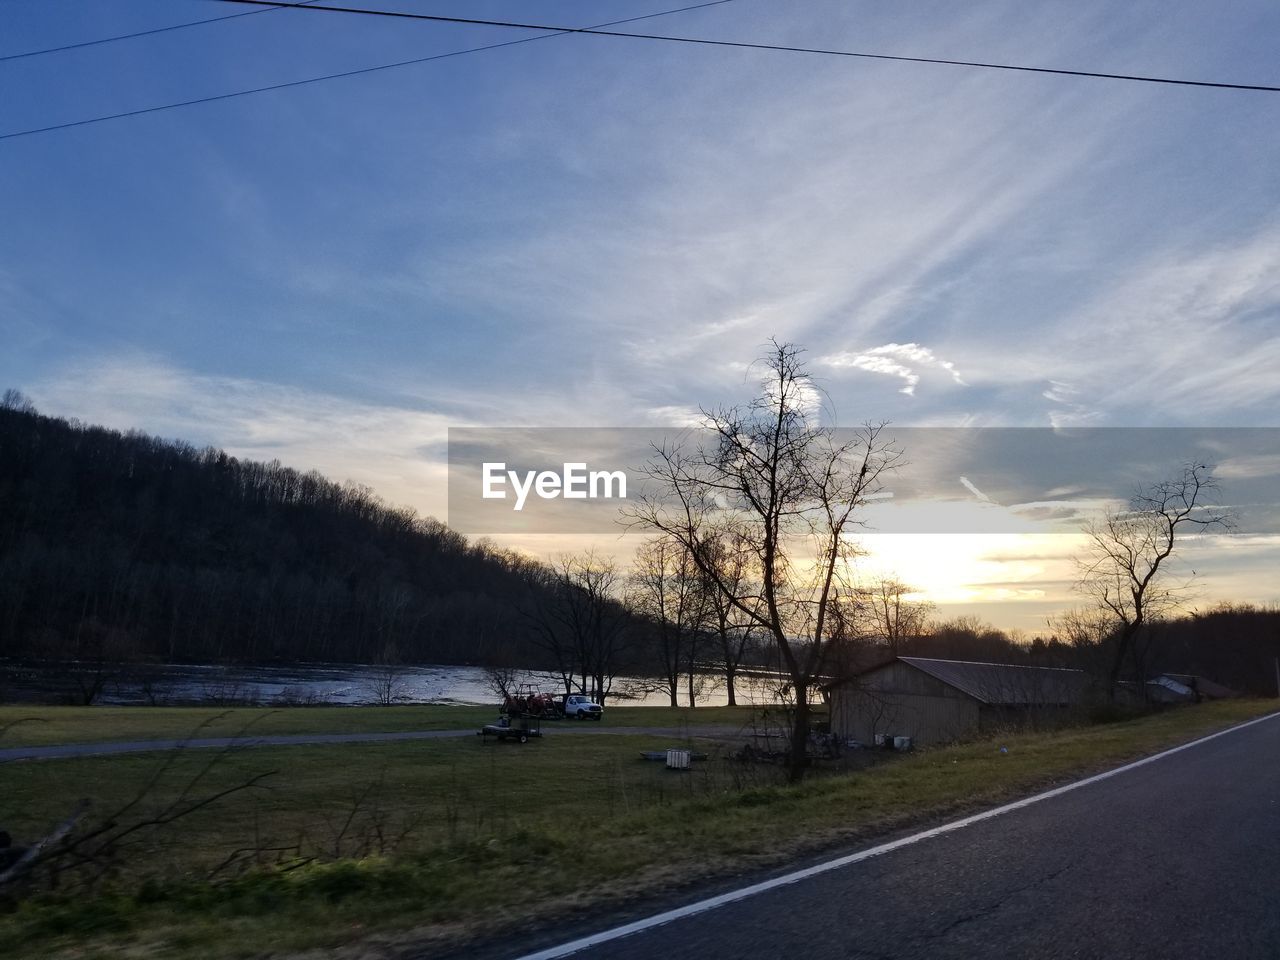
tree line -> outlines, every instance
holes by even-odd
[[[15,390],[0,399],[0,655],[76,659],[162,659],[173,663],[292,660],[371,662],[390,657],[421,662],[468,663],[497,640],[527,645],[535,630],[519,610],[522,597],[539,589],[535,564],[482,543],[470,543],[438,520],[385,504],[365,486],[335,483],[320,475],[134,432],[124,433],[41,415]]]

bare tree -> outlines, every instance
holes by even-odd
[[[36,408],[30,399],[18,389],[8,387],[0,396],[0,410],[7,410],[22,413],[32,414],[36,413]]]
[[[524,671],[514,665],[509,651],[504,648],[491,654],[487,659],[483,667],[485,681],[488,688],[503,702],[516,693],[521,677],[525,675]]]
[[[894,577],[888,575],[860,588],[858,593],[869,634],[886,644],[891,655],[895,656],[906,652],[910,642],[925,632],[929,615],[934,607],[928,602],[910,599],[915,590]]]
[[[711,608],[707,579],[699,569],[689,548],[677,540],[667,537],[660,537],[643,544],[637,549],[630,598],[632,607],[650,621],[671,708],[678,706],[678,691],[683,677],[687,676],[689,707],[697,705],[695,679],[698,637],[708,625]]]
[[[772,641],[794,696],[787,774],[795,782],[805,771],[811,695],[822,672],[829,644],[841,618],[834,616],[842,596],[852,595],[849,560],[854,547],[849,537],[862,523],[856,513],[901,457],[882,436],[883,425],[867,425],[843,442],[818,422],[818,393],[805,372],[798,347],[774,342],[763,362],[766,371],[760,395],[748,405],[703,412],[714,440],[691,449],[687,440],[658,448],[645,471],[651,489],[639,497],[628,514],[634,525],[670,536],[688,548],[709,582]],[[727,581],[709,556],[709,543],[726,536],[739,537],[749,549],[753,575],[737,585]]]
[[[530,637],[540,666],[557,675],[565,692],[572,693],[580,673],[575,645],[564,624],[562,614],[563,584],[556,571],[546,564],[530,562],[519,568],[525,589],[516,606],[530,629]]]
[[[748,594],[747,582],[752,566],[749,545],[736,535],[708,539],[704,545],[705,564],[717,571],[718,580],[726,589],[716,589],[713,582],[704,592],[710,604],[710,620],[718,645],[718,661],[725,678],[728,705],[736,706],[736,681],[741,665],[749,650],[756,635],[756,622],[736,606],[729,598],[735,596],[744,596]]]
[[[1229,511],[1206,502],[1214,499],[1218,489],[1210,466],[1197,462],[1187,464],[1178,476],[1152,484],[1136,493],[1125,510],[1111,510],[1087,527],[1088,549],[1079,562],[1079,589],[1109,628],[1112,649],[1108,671],[1109,690],[1113,691],[1127,663],[1131,663],[1138,683],[1144,682],[1145,628],[1168,615],[1184,603],[1189,580],[1173,581],[1169,561],[1182,535],[1192,532],[1231,527]]]
[[[1108,675],[1110,668],[1110,659],[1107,641],[1112,632],[1113,623],[1109,615],[1093,608],[1079,608],[1066,611],[1050,619],[1049,626],[1056,637],[1073,651],[1072,661],[1094,677],[1101,678]]]
[[[524,613],[534,627],[536,644],[559,675],[566,693],[581,691],[602,704],[611,691],[628,624],[626,612],[619,595],[623,580],[614,562],[590,552],[561,555],[552,566],[541,568],[531,573],[535,586],[530,592],[530,602]]]
[[[625,609],[620,600],[623,578],[614,561],[599,556],[593,552],[563,557],[557,567],[563,595],[562,616],[576,650],[582,681],[581,689],[602,705],[611,690],[628,624]]]
[[[407,670],[394,643],[388,642],[379,653],[366,681],[366,688],[374,704],[388,707],[406,700],[405,687]]]

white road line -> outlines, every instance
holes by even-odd
[[[1274,713],[1235,726],[1102,773],[890,842],[674,909],[634,922],[516,958],[516,960],[556,960],[602,944],[726,905],[767,891],[857,863],[933,837],[939,836],[1066,793],[1146,765],[1209,741],[1280,716]]]

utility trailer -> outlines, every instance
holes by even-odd
[[[505,741],[513,739],[522,744],[527,742],[530,738],[541,737],[541,718],[535,716],[522,715],[518,716],[501,716],[497,723],[485,725],[478,733],[485,739],[491,736],[501,741]]]
[[[541,721],[555,716],[555,699],[550,695],[540,693],[533,685],[523,684],[515,692],[506,696],[499,709],[499,719],[494,723],[484,725],[478,733],[484,738],[493,737],[500,741],[515,740],[522,744],[533,738],[542,736]]]

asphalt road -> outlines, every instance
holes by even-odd
[[[575,956],[614,960],[748,958],[822,960],[1053,958],[1269,960],[1280,958],[1280,719],[1272,718],[1095,783],[872,858],[596,946]]]
[[[120,741],[0,748],[0,763],[19,761],[101,756],[180,749],[216,749],[439,739],[475,736],[478,729],[471,727],[465,729],[337,734],[308,734]],[[613,727],[594,723],[588,724],[558,723],[543,726],[544,736],[595,734],[611,735],[648,735],[658,739],[731,736],[741,732],[741,727],[733,725],[695,725],[677,728],[631,727]]]

